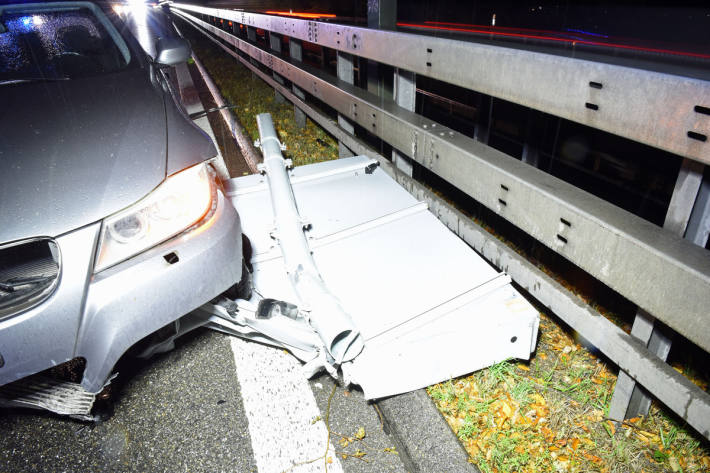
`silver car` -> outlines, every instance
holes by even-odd
[[[118,359],[134,344],[164,327],[171,328],[180,317],[230,288],[242,279],[242,246],[240,222],[235,209],[225,198],[210,162],[217,153],[210,139],[190,121],[171,94],[165,69],[189,58],[189,45],[179,38],[159,37],[153,58],[145,53],[122,20],[108,6],[84,1],[0,4],[0,386],[71,360],[86,360],[80,387],[93,394],[102,390]]]

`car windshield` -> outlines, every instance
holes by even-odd
[[[110,22],[96,6],[83,2],[70,2],[54,4],[29,4],[2,8],[0,18],[0,82],[70,79],[118,71],[130,64],[130,54],[127,46]]]

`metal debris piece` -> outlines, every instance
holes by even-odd
[[[0,388],[0,407],[14,407],[40,409],[44,409],[58,414],[65,415],[82,420],[95,420],[91,413],[96,395],[86,391],[77,383],[59,380],[39,374],[8,384]]]

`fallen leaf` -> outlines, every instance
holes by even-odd
[[[351,455],[357,458],[361,458],[365,456],[367,453],[359,449],[356,449],[355,453]]]
[[[536,403],[540,405],[546,405],[546,400],[538,393],[534,393],[529,396],[529,397]]]
[[[513,412],[513,410],[508,403],[504,402],[503,401],[501,408],[506,417],[510,417]]]
[[[354,437],[358,440],[362,440],[365,438],[366,434],[364,427],[360,427],[357,431]]]

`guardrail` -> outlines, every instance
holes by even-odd
[[[219,9],[176,3],[176,8],[203,14],[310,42],[342,52],[352,54],[503,99],[610,132],[708,164],[710,160],[710,116],[699,112],[710,107],[710,84],[704,81],[625,67],[514,49],[426,36],[223,9]]]
[[[710,319],[710,253],[692,243],[516,159],[348,83],[298,61],[298,54],[288,60],[192,15],[188,11],[253,27],[303,40],[355,54],[487,93],[503,67],[511,68],[519,60],[523,71],[537,71],[564,63],[560,78],[572,73],[578,79],[590,71],[603,71],[611,79],[635,77],[673,102],[679,117],[687,104],[709,97],[710,86],[707,82],[620,67],[501,48],[408,34],[179,4],[173,4],[173,11],[225,43],[217,43],[272,85],[282,95],[340,139],[349,148],[360,146],[352,135],[350,122],[357,123],[413,160],[427,168],[643,308],[705,350],[710,352],[710,332],[706,328]],[[438,209],[448,208],[440,217],[462,237],[554,311],[628,373],[631,390],[635,379],[704,435],[710,438],[710,397],[657,358],[642,343],[623,333],[593,310],[509,252],[490,251],[490,239],[470,238],[472,223],[430,195]],[[702,165],[687,159],[682,168],[667,220],[668,228],[685,230],[702,178]],[[647,124],[638,110],[628,111],[624,124],[597,126],[652,145],[670,133],[676,142],[664,147],[679,152],[678,128]],[[559,104],[546,95],[544,90],[532,88],[504,98],[594,126],[603,122],[570,110],[572,92]],[[444,59],[443,46],[466,57],[484,55],[495,72],[487,80]],[[330,105],[341,115],[341,128],[307,104],[305,92]],[[436,44],[439,65],[419,66],[420,45]],[[681,154],[698,162],[710,162],[707,149],[692,142]],[[633,109],[639,98],[633,94],[621,106]],[[250,62],[255,60],[273,71],[271,77]],[[703,130],[708,124],[695,120],[693,130]],[[407,177],[410,190],[422,187]],[[629,129],[630,120],[645,130]],[[284,79],[293,84],[293,92],[283,85]],[[376,48],[372,44],[387,44],[387,48]],[[659,113],[642,109],[656,118]],[[621,407],[626,411],[627,398]]]

